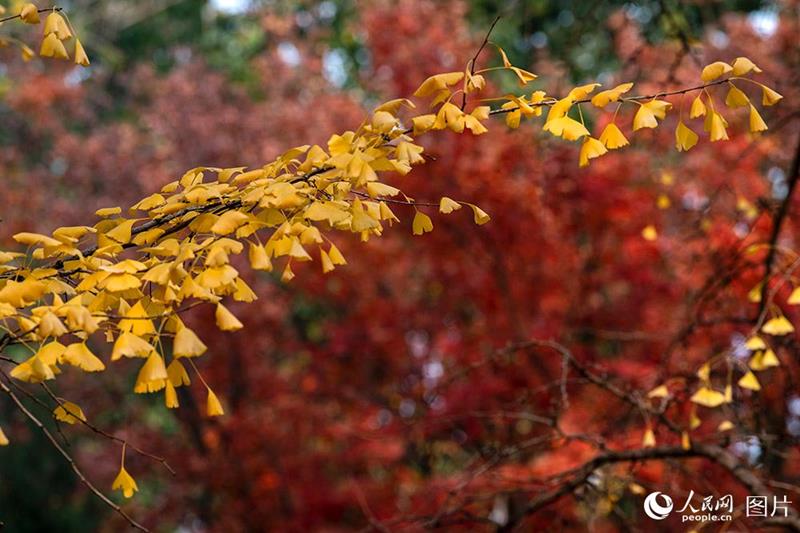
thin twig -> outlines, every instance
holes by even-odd
[[[59,12],[63,11],[63,8],[58,7],[54,7],[37,9],[37,13],[54,12]],[[17,15],[8,16],[4,18],[0,18],[0,24],[9,21],[16,19],[21,18],[21,14],[15,14]]]
[[[126,440],[111,434],[78,417],[75,417],[79,422],[94,432],[108,439],[116,442],[130,449],[143,456],[160,463],[175,477],[176,473],[172,467],[167,463],[166,459],[143,450],[137,446]],[[60,398],[56,396],[46,383],[41,383],[42,387],[51,398],[60,406],[64,407],[64,401]]]
[[[764,265],[765,272],[761,288],[759,307],[756,318],[761,317],[767,305],[767,297],[768,287],[773,265],[777,251],[776,246],[785,220],[788,214],[795,189],[797,184],[800,179],[800,136],[789,172],[787,179],[787,192],[785,197],[782,201],[773,219],[772,230],[768,241],[769,246]]]
[[[471,60],[469,62],[470,76],[474,76],[476,63],[479,56],[482,51],[488,43],[491,34],[494,28],[501,18],[502,17],[498,15],[490,26],[482,43]],[[467,91],[465,90],[462,95],[461,111],[463,111],[466,107],[467,95]],[[469,84],[469,79],[464,82]]]
[[[78,466],[72,457],[61,445],[52,434],[35,415],[31,413],[11,389],[4,383],[0,380],[0,388],[9,396],[19,409],[48,439],[60,454],[64,457],[83,484],[101,500],[126,520],[131,526],[144,532],[149,532],[149,530],[129,516],[121,507],[112,501],[90,481]]]

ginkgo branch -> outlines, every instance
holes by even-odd
[[[105,504],[112,509],[122,517],[133,527],[144,532],[150,531],[135,520],[129,515],[118,505],[112,501],[90,481],[80,468],[72,457],[56,439],[43,423],[32,413],[27,408],[16,395],[4,382],[0,380],[0,389],[7,394],[16,406],[47,438],[55,449],[61,454],[84,485],[97,497]],[[4,372],[3,374],[4,379],[10,379]]]

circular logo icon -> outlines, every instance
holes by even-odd
[[[648,495],[645,500],[643,506],[645,513],[651,518],[655,520],[662,520],[666,518],[673,509],[673,502],[670,497],[660,492],[653,492]]]

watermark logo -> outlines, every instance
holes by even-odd
[[[732,495],[697,495],[691,489],[681,509],[675,508],[671,497],[661,492],[652,492],[644,500],[643,509],[648,517],[654,520],[664,520],[673,512],[680,517],[682,522],[731,522],[734,514],[734,503]],[[783,495],[780,500],[777,496],[748,496],[746,500],[745,517],[768,517],[781,516],[785,517],[789,515],[791,502]]]
[[[673,508],[673,502],[670,497],[660,492],[653,492],[648,495],[645,500],[643,505],[645,513],[651,518],[655,520],[663,520],[670,514]]]

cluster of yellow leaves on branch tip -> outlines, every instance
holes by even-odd
[[[39,56],[60,59],[69,60],[70,56],[65,45],[68,41],[73,40],[73,59],[76,64],[83,66],[88,66],[90,62],[82,44],[75,34],[74,30],[66,17],[58,7],[51,7],[44,9],[40,9],[32,3],[19,4],[18,11],[13,18],[30,25],[40,25],[44,19],[42,38],[39,52]],[[16,39],[10,39],[0,38],[0,46],[14,45],[19,46],[23,60],[28,61],[35,56],[34,51],[26,44]],[[5,14],[5,8],[0,5],[0,15]]]
[[[733,382],[735,374],[739,376],[735,384],[741,389],[756,392],[761,390],[761,384],[756,374],[780,366],[780,361],[767,339],[771,337],[781,337],[794,333],[795,329],[791,322],[782,314],[777,313],[762,324],[760,328],[761,335],[754,333],[740,347],[748,353],[747,361],[743,362],[731,353],[728,358],[717,357],[702,365],[696,373],[699,385],[689,400],[694,404],[711,409],[733,403]],[[724,364],[727,378],[724,387],[721,391],[713,386],[711,377],[712,367],[718,362]],[[651,390],[648,394],[649,398],[654,399],[671,397],[670,387],[665,383]],[[697,413],[693,407],[688,423],[689,430],[694,430],[703,423]],[[796,287],[786,301],[790,305],[800,305],[800,287]],[[727,431],[736,427],[728,420],[723,420],[717,427],[717,431]],[[645,439],[648,443],[651,435],[646,435]],[[760,284],[754,291],[760,291]],[[756,298],[750,298],[754,301],[760,301]]]
[[[628,145],[629,141],[617,123],[620,109],[625,103],[637,107],[632,120],[631,131],[656,128],[674,106],[663,97],[679,95],[681,99],[678,123],[675,131],[676,147],[679,151],[687,151],[697,144],[699,136],[690,126],[690,120],[704,117],[703,128],[712,142],[728,139],[728,122],[719,108],[749,107],[749,131],[755,134],[766,130],[767,126],[753,103],[737,83],[752,83],[760,89],[762,105],[771,106],[783,97],[771,88],[750,78],[752,74],[763,72],[748,58],[740,57],[730,64],[719,61],[706,66],[701,73],[703,83],[700,87],[651,96],[625,96],[633,87],[633,83],[623,83],[609,89],[594,93],[600,87],[600,83],[592,83],[573,88],[565,97],[557,98],[548,95],[543,91],[535,91],[527,96],[507,95],[502,98],[505,102],[497,112],[505,113],[508,126],[516,129],[522,119],[541,115],[543,107],[550,107],[542,130],[569,141],[582,141],[579,159],[579,166],[587,166],[590,161],[614,150]],[[581,104],[589,104],[602,110],[613,103],[617,104],[611,120],[597,137],[593,137],[586,125]],[[688,110],[684,110],[684,94],[699,92]],[[723,105],[715,102],[714,93],[718,88],[727,89]],[[482,84],[467,80],[464,90]],[[528,78],[517,72],[520,81],[527,84]],[[502,53],[505,66],[511,68],[506,57]],[[447,111],[454,112],[452,105]]]

